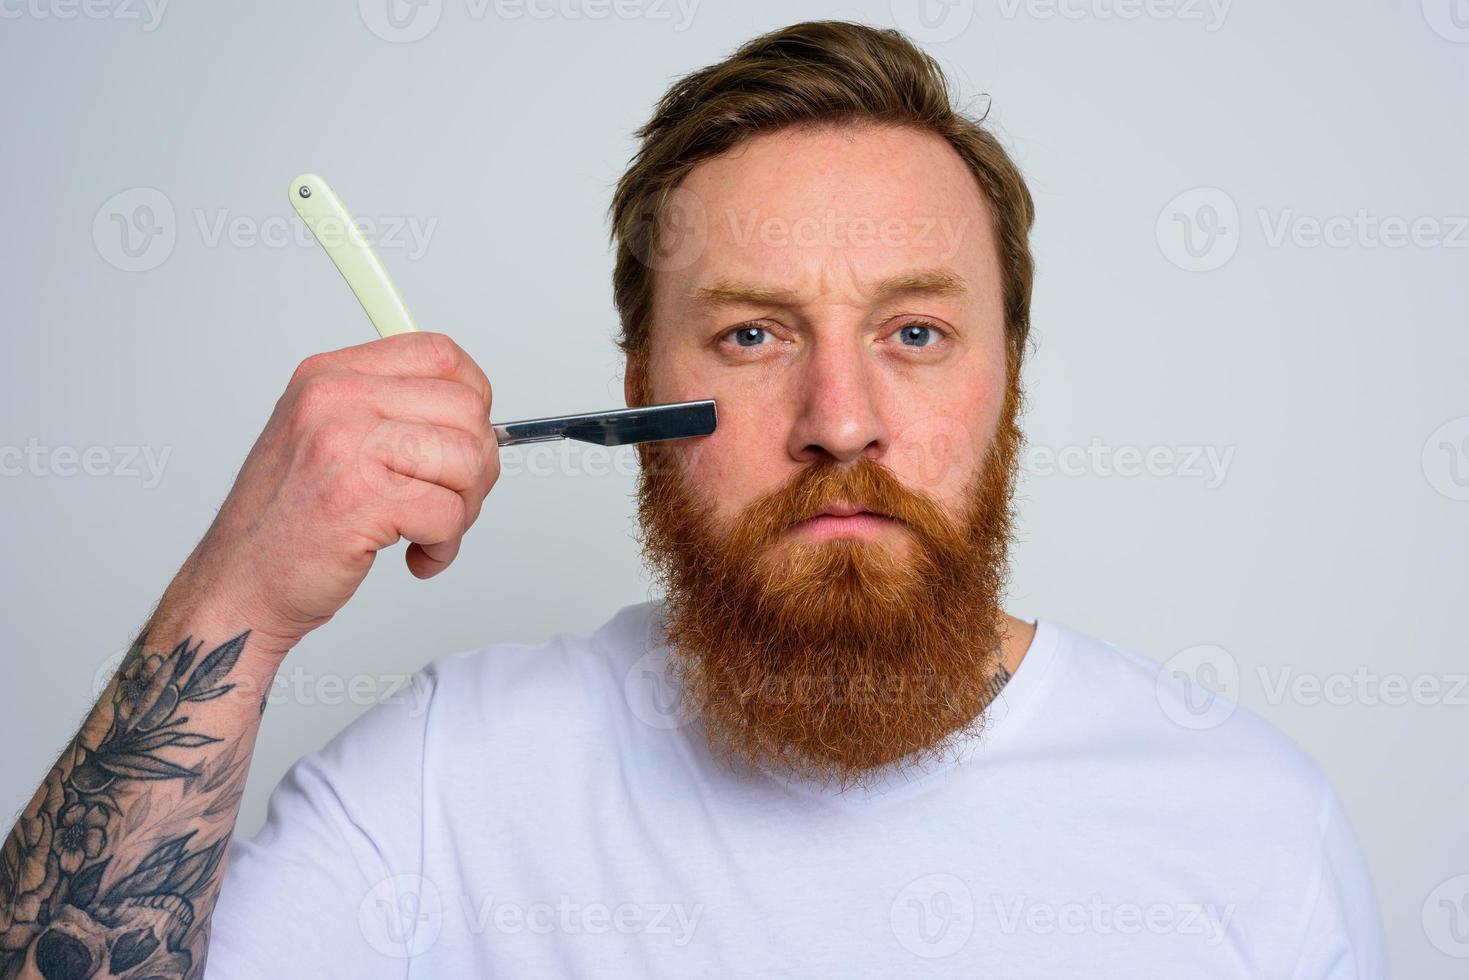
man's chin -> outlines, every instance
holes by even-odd
[[[869,535],[814,535],[798,526],[787,532],[765,550],[761,563],[768,573],[776,569],[784,569],[788,576],[813,575],[834,576],[844,573],[868,579],[880,572],[888,573],[910,564],[914,542],[899,524]]]
[[[842,537],[814,541],[790,534],[767,550],[757,565],[757,584],[749,607],[760,612],[764,628],[836,650],[868,647],[914,629],[920,621],[934,614],[920,601],[933,570],[916,552],[916,546],[901,530],[876,540]]]

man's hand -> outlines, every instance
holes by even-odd
[[[356,591],[379,550],[407,537],[409,568],[427,578],[450,564],[499,472],[498,449],[489,421],[491,388],[481,369],[445,336],[416,332],[309,358],[298,368],[209,530],[182,568],[106,690],[6,838],[0,869],[0,976],[60,975],[37,963],[96,965],[75,930],[94,929],[104,870],[130,899],[161,909],[187,907],[190,917],[165,946],[144,928],[127,950],[128,966],[158,977],[201,976],[222,868],[271,681],[285,653],[308,631],[326,622]],[[61,828],[75,831],[63,847]]]
[[[431,577],[450,565],[499,473],[498,446],[489,423],[492,389],[483,371],[457,344],[443,335],[419,331],[307,358],[296,370],[213,523],[159,604],[172,620],[197,615],[249,625],[256,650],[281,657],[305,634],[328,621],[354,594],[380,550],[404,538],[411,542],[405,556],[410,571],[421,579]]]

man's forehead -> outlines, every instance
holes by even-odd
[[[718,212],[721,220],[710,230],[738,238],[749,226],[729,222],[729,217],[795,220],[814,218],[875,223],[913,217],[934,217],[959,210],[984,209],[984,197],[973,174],[953,146],[936,134],[907,127],[862,124],[845,128],[785,129],[752,137],[731,150],[697,164],[680,184]]]
[[[999,270],[989,206],[969,168],[950,145],[935,134],[900,127],[863,125],[857,127],[783,131],[756,136],[727,154],[699,163],[678,188],[679,206],[665,216],[664,241],[677,255],[691,259],[660,269],[655,288],[664,301],[693,312],[737,305],[790,306],[805,302],[869,303],[907,295],[950,299],[991,292]]]

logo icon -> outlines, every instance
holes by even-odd
[[[361,933],[370,946],[383,955],[395,958],[407,958],[422,954],[437,941],[443,925],[443,909],[440,894],[432,882],[419,875],[404,874],[390,877],[379,882],[366,894],[359,907],[358,921]]]
[[[907,884],[896,896],[890,909],[890,925],[897,940],[905,949],[922,958],[939,958],[951,955],[963,947],[972,936],[975,926],[975,912],[973,895],[966,883],[954,874],[935,873],[920,877]]]
[[[941,43],[955,39],[967,29],[973,18],[975,10],[974,0],[890,0],[890,8],[895,25],[904,33],[917,41],[925,43]]]
[[[442,14],[443,0],[358,0],[359,13],[364,24],[377,37],[392,43],[412,43],[424,38],[436,28]]]
[[[126,647],[115,651],[102,662],[94,675],[92,694],[94,699],[99,698],[107,687],[122,665],[131,648]]]
[[[1447,498],[1458,501],[1469,501],[1469,415],[1447,421],[1432,433],[1425,442],[1422,452],[1422,466],[1424,474],[1432,488]]]
[[[1447,40],[1457,43],[1469,43],[1469,0],[1422,0],[1422,10],[1425,19],[1433,31]]]
[[[177,240],[177,221],[172,203],[162,191],[149,187],[136,187],[122,191],[110,198],[98,209],[93,221],[93,240],[99,255],[112,266],[127,273],[148,271],[162,265],[172,253]]]
[[[1434,889],[1425,901],[1422,911],[1422,922],[1425,934],[1434,947],[1452,958],[1469,959],[1469,874],[1461,874],[1447,880]]]
[[[1189,647],[1177,652],[1164,663],[1157,677],[1155,694],[1162,710],[1171,720],[1182,727],[1194,730],[1203,730],[1219,726],[1235,712],[1241,686],[1240,670],[1237,661],[1228,651],[1217,645],[1202,644]]]
[[[673,730],[685,726],[691,720],[684,708],[682,687],[670,671],[667,651],[660,647],[646,653],[635,662],[625,676],[624,691],[626,699],[635,717],[651,727],[662,730]]]
[[[1208,272],[1222,267],[1233,257],[1239,245],[1241,225],[1237,205],[1228,193],[1216,187],[1199,187],[1176,196],[1162,209],[1155,226],[1156,239],[1165,258],[1180,269],[1193,272]]]
[[[927,415],[902,430],[892,441],[896,455],[902,460],[910,479],[920,488],[932,494],[941,494],[944,490],[959,491],[977,470],[979,454],[972,430],[957,418],[939,415]]]
[[[709,231],[707,212],[700,196],[687,188],[676,187],[663,198],[660,222],[657,198],[651,195],[640,203],[636,216],[642,228],[633,237],[635,254],[640,261],[655,271],[678,271],[689,267],[700,258],[707,244]]]

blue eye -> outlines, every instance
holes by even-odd
[[[759,346],[764,335],[769,334],[765,328],[752,325],[745,325],[731,331],[727,336],[733,336],[737,345],[743,347]]]
[[[916,347],[924,347],[929,346],[938,339],[938,331],[934,326],[924,323],[911,323],[900,328],[898,332],[901,341],[904,345]]]

